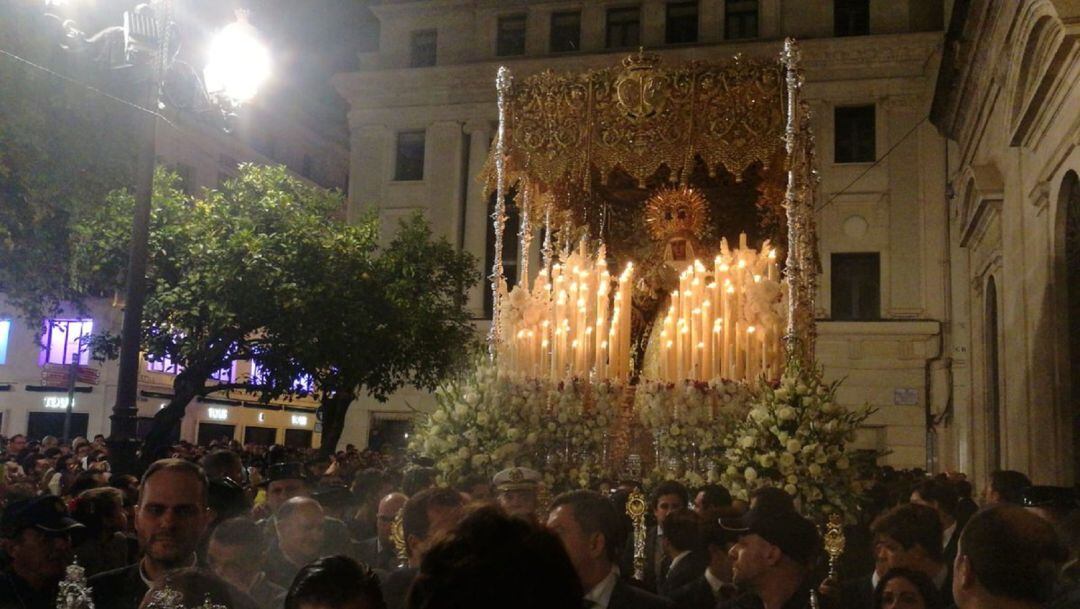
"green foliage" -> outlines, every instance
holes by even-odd
[[[122,125],[130,122],[130,108],[106,100],[83,85],[72,83],[6,55],[0,55],[0,250],[0,293],[36,328],[44,317],[57,313],[66,302],[80,303],[82,295],[71,285],[69,272],[70,228],[102,205],[109,191],[129,182],[135,159]],[[78,59],[64,55],[49,35],[38,5],[31,3],[5,3],[0,9],[0,39],[3,49],[51,70],[87,76],[95,73]]]

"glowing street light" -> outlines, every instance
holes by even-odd
[[[257,31],[247,20],[246,13],[238,10],[237,21],[230,24],[217,33],[208,48],[208,62],[204,72],[205,83],[208,93],[219,98],[224,98],[233,105],[243,104],[253,98],[262,84],[269,78],[271,71],[270,53],[260,40]]]

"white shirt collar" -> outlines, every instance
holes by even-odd
[[[706,568],[704,575],[706,580],[713,592],[714,596],[718,594],[721,588],[725,582],[713,575],[710,569]]]
[[[669,572],[685,557],[691,553],[689,550],[687,550],[682,552],[673,558],[670,565],[668,569]]]
[[[617,582],[618,574],[614,568],[613,568],[606,577],[593,587],[583,598],[594,603],[597,609],[607,609],[615,586]]]
[[[951,526],[943,531],[942,542],[942,547],[943,549],[947,547],[952,539],[957,527],[957,523],[955,521]]]
[[[876,590],[877,587],[880,581],[881,577],[876,570],[872,574],[871,581],[872,585],[872,589]]]
[[[141,579],[148,588],[153,588],[155,582],[149,578],[144,569],[144,565],[145,557],[138,562],[138,572]],[[194,552],[191,557],[190,564],[185,567],[195,567],[197,564],[197,556]]]

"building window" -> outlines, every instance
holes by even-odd
[[[551,15],[550,52],[570,52],[580,50],[581,20],[581,14],[578,10],[570,12],[556,12]]]
[[[834,0],[834,33],[836,37],[866,35],[870,33],[869,22],[870,24],[869,0]]]
[[[145,358],[147,371],[173,375],[179,374],[183,369],[183,367],[173,362],[166,356],[156,360],[150,359],[147,355]]]
[[[873,162],[876,158],[875,106],[871,104],[862,106],[837,107],[834,111],[835,163]]]
[[[293,379],[291,391],[295,393],[303,393],[308,394],[312,392],[314,388],[314,380],[310,375],[304,374]],[[251,365],[251,382],[262,385],[265,381],[263,372],[260,365],[256,362],[252,360]]]
[[[516,14],[497,18],[496,56],[504,56],[524,55],[525,51],[527,18],[525,14]]]
[[[639,47],[640,35],[640,7],[609,8],[606,17],[606,48],[612,48]]]
[[[6,364],[6,360],[8,345],[10,334],[11,320],[4,319],[0,319],[0,365]]]
[[[77,358],[78,364],[87,365],[89,361],[89,352],[86,343],[93,331],[93,319],[50,319],[45,321],[41,343],[42,347],[39,357],[39,365],[50,364],[69,364]]]
[[[698,1],[690,2],[671,2],[666,5],[666,43],[671,44],[698,42]]]
[[[437,31],[433,29],[412,32],[411,36],[410,53],[410,67],[424,67],[436,65],[437,49]]]
[[[854,321],[867,321],[880,319],[880,255],[876,253],[834,253],[831,257],[831,316],[833,320]]]
[[[401,181],[413,181],[422,180],[424,175],[425,131],[410,131],[397,133],[397,142],[394,180]]]
[[[223,383],[231,383],[234,376],[235,362],[232,362],[225,367],[209,375],[211,379]]]
[[[518,278],[519,258],[519,241],[518,236],[520,225],[520,214],[517,206],[513,204],[514,195],[512,191],[505,196],[506,203],[505,207],[506,219],[503,235],[503,246],[502,255],[503,273],[509,290],[515,286]],[[490,275],[494,265],[495,235],[493,222],[489,221],[487,225],[487,234],[484,275]],[[493,297],[489,282],[485,282],[483,306],[485,319],[491,319],[493,315]],[[493,192],[488,201],[488,219],[493,215],[496,197]]]
[[[726,0],[725,7],[725,39],[731,40],[736,39],[756,38],[758,34],[758,0]]]

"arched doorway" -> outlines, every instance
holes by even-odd
[[[986,462],[988,471],[1002,470],[1001,455],[1001,437],[1000,418],[1001,382],[999,348],[999,320],[996,281],[991,275],[984,290],[985,314],[984,328],[985,378]]]

